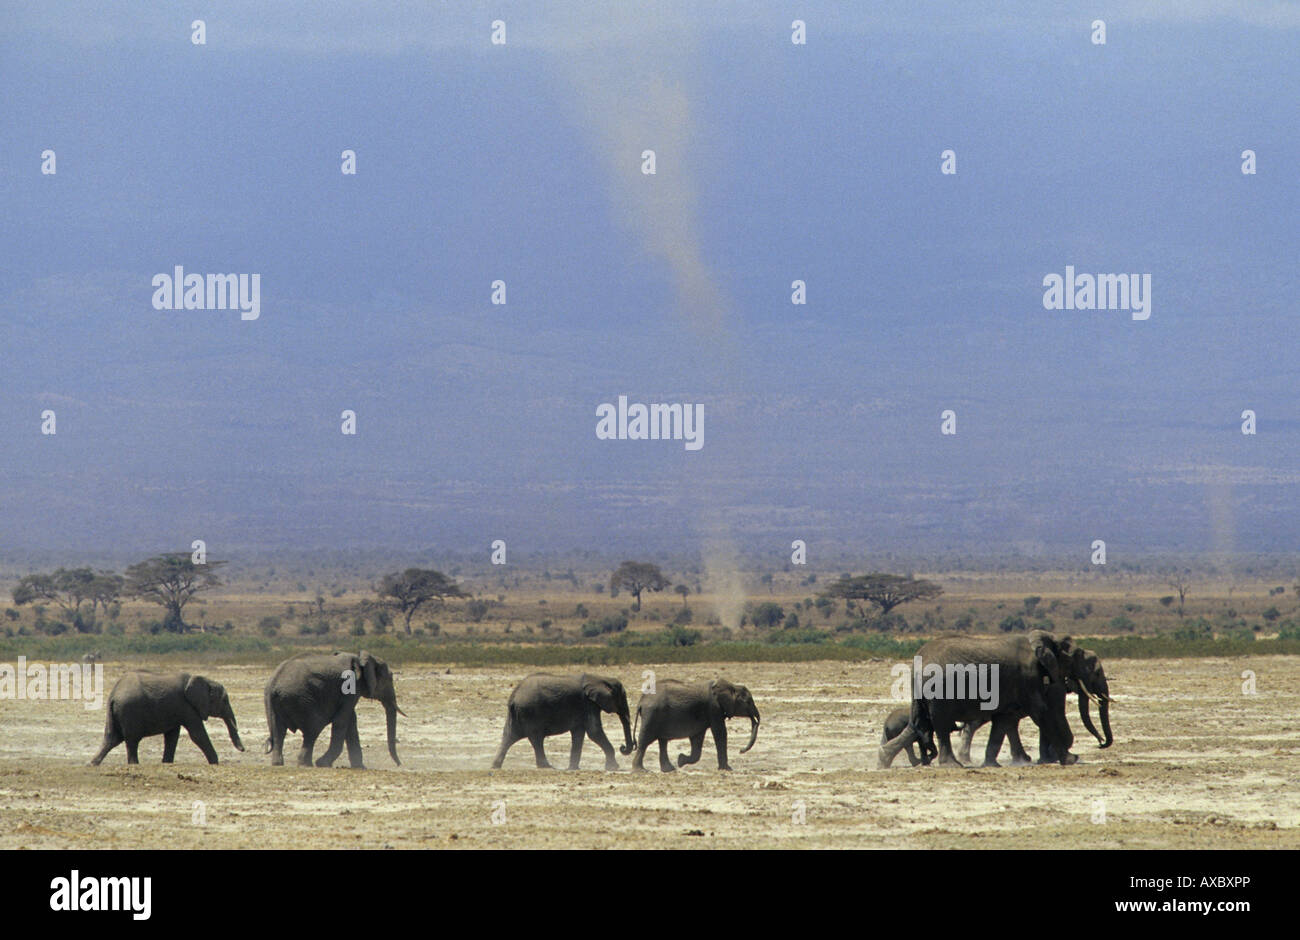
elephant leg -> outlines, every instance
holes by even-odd
[[[643,763],[645,753],[652,739],[643,727],[641,731],[641,736],[636,749],[632,764],[632,770],[635,772],[646,772]]]
[[[297,761],[299,766],[310,767],[313,762],[312,758],[315,742],[321,731],[321,727],[304,726],[302,729],[303,741]]]
[[[177,744],[179,739],[180,727],[178,726],[164,733],[164,747],[162,763],[173,763]]]
[[[350,767],[357,769],[364,769],[363,758],[356,717],[354,712],[349,722],[346,737],[346,742]]]
[[[668,751],[668,740],[662,737],[659,742],[660,770],[665,773],[675,772],[676,769],[669,758]]]
[[[957,755],[960,762],[969,765],[974,732],[986,722],[976,720],[965,722],[962,728],[960,742]]]
[[[185,727],[191,739],[200,749],[210,764],[218,764],[218,756],[202,722],[198,721]]]
[[[348,721],[348,715],[338,715],[331,724],[331,730],[329,743],[325,752],[315,760],[315,767],[332,767],[334,763],[342,752],[345,737],[347,733]]]
[[[605,767],[606,771],[619,769],[615,754],[615,750],[604,731],[598,714],[594,713],[588,715],[586,723],[586,735],[603,751],[605,758]]]
[[[127,753],[127,764],[139,764],[138,753],[139,738],[134,739],[129,739],[126,741]]]
[[[1012,757],[1011,762],[1012,766],[1028,765],[1033,763],[1032,759],[1024,749],[1018,731],[1018,721],[1010,726],[1007,731],[1007,740],[1009,744]]]
[[[543,769],[551,769],[552,765],[548,762],[544,748],[544,736],[539,734],[529,735],[529,739],[535,752],[536,766]]]
[[[696,763],[700,760],[702,753],[702,749],[705,735],[705,731],[701,731],[689,739],[690,741],[691,750],[689,754],[683,753],[679,753],[677,763],[679,767]]]
[[[286,728],[283,722],[278,717],[274,717],[270,720],[271,754],[271,766],[280,766],[284,765],[283,749],[286,732]]]
[[[725,721],[719,720],[711,728],[717,754],[719,770],[731,770],[727,757],[727,734]]]
[[[507,753],[511,746],[524,736],[516,731],[510,719],[508,717],[503,733],[500,747],[493,761],[492,768],[497,769],[501,768]]]
[[[123,741],[122,737],[114,731],[106,734],[100,749],[90,762],[91,765],[99,765],[111,750]]]
[[[1001,749],[1006,733],[1006,723],[1004,719],[998,718],[993,721],[987,745],[983,767],[996,767],[1000,766],[996,758]]]
[[[950,739],[951,730],[945,730],[941,732],[936,732],[936,736],[938,740],[938,752],[937,763],[941,766],[955,766],[960,767],[965,766],[955,756],[952,749]]]
[[[910,764],[910,765],[914,767],[921,763],[921,758],[916,754],[913,743],[908,743],[905,748]],[[923,744],[921,749],[924,749]]]
[[[583,727],[578,727],[571,730],[571,745],[568,770],[579,770],[581,755],[586,733]]]

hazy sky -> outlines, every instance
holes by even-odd
[[[1300,531],[1297,315],[1300,5],[1292,3],[920,4],[843,3],[601,4],[327,3],[267,11],[251,1],[182,9],[141,3],[5,5],[0,13],[0,352],[0,549],[176,549],[201,536],[218,556],[244,545],[483,547],[501,537],[521,548],[684,549],[709,538],[780,557],[794,538],[849,549],[1067,550],[1104,537],[1114,551],[1296,550]],[[260,274],[260,318],[244,322],[237,311],[153,309],[151,279],[180,265],[188,272]],[[618,399],[703,404],[705,443],[597,440],[596,407]],[[1044,310],[1042,279],[1071,265],[1079,272],[1151,274],[1151,318],[1104,310]],[[807,22],[807,45],[790,43],[794,15]],[[506,45],[491,45],[491,21],[505,16]],[[342,410],[356,410],[358,434],[340,434]],[[940,435],[942,410],[956,411],[957,435]],[[356,176],[340,173],[342,150],[357,152]],[[807,282],[807,305],[790,303],[794,279]],[[206,45],[191,44],[192,19],[205,19]],[[1243,410],[1257,412],[1258,434],[1241,434]],[[43,410],[56,411],[57,435],[41,435]],[[507,304],[489,302],[494,279],[507,282]],[[1106,19],[1106,45],[1090,42],[1095,18]],[[641,173],[642,150],[656,150],[656,174]],[[44,150],[56,151],[57,174],[40,173]],[[939,172],[947,148],[956,151],[957,175]],[[1245,149],[1257,153],[1257,174],[1240,172]]]

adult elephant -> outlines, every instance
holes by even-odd
[[[605,753],[605,770],[618,770],[613,748],[602,727],[601,712],[618,715],[626,742],[619,750],[625,755],[632,752],[633,746],[628,703],[624,688],[618,680],[593,674],[563,675],[536,673],[527,677],[512,691],[507,704],[507,716],[500,747],[492,764],[493,769],[501,768],[509,747],[526,737],[533,746],[537,768],[550,768],[544,749],[544,738],[568,732],[571,736],[569,770],[578,770],[585,737],[589,736]]]
[[[397,706],[393,676],[389,664],[364,651],[359,653],[303,654],[285,661],[278,666],[265,687],[264,700],[269,735],[266,746],[273,766],[283,765],[283,746],[286,733],[301,730],[303,742],[297,761],[300,766],[311,766],[314,744],[326,725],[332,726],[329,746],[316,762],[316,766],[332,766],[346,742],[350,767],[364,768],[355,712],[360,697],[380,700],[386,712],[388,749],[393,762],[400,766],[396,748],[396,715],[405,713]]]
[[[700,759],[705,732],[712,731],[720,770],[731,770],[727,757],[727,741],[726,720],[733,717],[748,717],[751,722],[751,737],[740,753],[745,753],[754,746],[760,723],[759,712],[748,689],[720,679],[689,685],[672,679],[659,681],[655,692],[643,696],[638,705],[636,721],[640,729],[632,770],[644,772],[643,760],[645,752],[651,743],[658,741],[661,772],[675,771],[667,751],[667,741],[687,737],[692,745],[690,754],[678,753],[677,767],[695,763]]]
[[[210,764],[218,764],[218,757],[203,724],[210,717],[220,717],[226,725],[231,740],[238,751],[244,750],[238,734],[236,721],[226,692],[222,685],[200,676],[183,673],[170,674],[136,671],[124,675],[111,690],[107,707],[105,732],[102,746],[90,763],[97,766],[118,743],[126,742],[128,764],[138,764],[138,744],[142,738],[159,734],[164,736],[163,763],[173,762],[180,730],[183,726]]]
[[[902,747],[932,734],[938,736],[938,763],[961,766],[951,748],[950,735],[960,723],[993,721],[984,765],[997,767],[996,756],[1004,738],[1026,714],[1038,725],[1051,754],[1063,764],[1072,764],[1079,759],[1068,751],[1074,739],[1064,712],[1065,688],[1060,660],[1061,646],[1055,636],[1042,630],[1023,635],[991,638],[959,636],[937,638],[923,645],[914,659],[911,717],[906,730],[880,747],[878,758],[881,768],[889,765]]]
[[[1110,691],[1104,668],[1095,652],[1077,646],[1068,636],[1060,640],[1058,657],[1067,694],[1077,694],[1079,714],[1084,726],[1096,739],[1101,750],[1112,745],[1113,737],[1109,717]],[[967,723],[963,729],[958,752],[959,761],[969,763],[972,736],[981,723]],[[1014,763],[1027,764],[1032,760],[1022,747],[1017,730],[1013,729],[1008,732],[1007,737]],[[1090,697],[1098,701],[1098,713],[1104,734],[1099,733],[1092,721],[1089,704]],[[1045,755],[1040,748],[1040,762],[1051,759],[1050,747]]]

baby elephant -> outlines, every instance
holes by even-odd
[[[138,744],[142,738],[159,734],[164,736],[163,763],[173,762],[180,730],[183,726],[210,764],[218,764],[218,757],[205,729],[203,722],[211,716],[223,719],[236,750],[244,751],[227,693],[220,684],[199,676],[138,671],[124,675],[110,692],[103,745],[90,763],[97,766],[118,743],[126,742],[128,764],[138,764]]]
[[[644,772],[643,762],[645,751],[654,742],[658,740],[661,772],[676,770],[668,757],[667,742],[673,739],[690,738],[691,754],[679,753],[677,766],[696,763],[700,758],[706,729],[712,732],[720,770],[728,770],[726,720],[733,717],[748,717],[751,721],[751,737],[740,753],[746,753],[755,743],[760,721],[759,712],[747,688],[717,679],[712,681],[692,685],[672,680],[659,681],[655,692],[643,696],[637,708],[636,722],[641,728],[632,770]]]
[[[911,713],[910,707],[900,707],[890,712],[886,719],[881,740],[882,746],[901,734],[908,724]],[[937,753],[937,749],[934,745],[932,739],[922,735],[916,742],[920,747],[921,755],[918,759],[911,742],[905,746],[911,766],[915,766],[919,763],[929,765]],[[892,757],[889,763],[892,764]]]

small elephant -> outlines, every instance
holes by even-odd
[[[139,671],[126,674],[115,684],[109,696],[103,745],[90,763],[97,766],[118,743],[126,742],[128,764],[138,764],[138,745],[142,738],[159,734],[164,736],[163,763],[173,762],[181,726],[185,728],[190,738],[200,749],[210,764],[218,764],[218,757],[203,724],[210,717],[220,717],[225,723],[231,740],[237,750],[244,751],[228,696],[221,684],[185,673],[168,674]]]
[[[544,738],[568,732],[571,736],[569,770],[578,770],[585,736],[589,736],[606,755],[605,770],[618,770],[613,747],[606,736],[601,723],[601,712],[618,715],[626,741],[619,751],[626,755],[632,752],[633,744],[627,699],[624,688],[618,680],[590,674],[574,676],[537,673],[526,677],[512,692],[507,703],[507,717],[500,746],[492,765],[493,769],[500,768],[510,747],[520,739],[527,738],[533,746],[537,768],[551,768],[544,751]]]
[[[893,738],[901,734],[906,728],[910,719],[910,707],[899,707],[890,712],[886,719],[881,740],[882,745],[886,744]],[[915,766],[919,764],[929,765],[937,753],[937,749],[934,745],[931,737],[918,737],[916,744],[920,746],[921,756],[917,757],[911,741],[905,746],[911,766]]]
[[[281,662],[265,686],[264,701],[269,735],[266,745],[273,766],[283,765],[283,744],[287,732],[302,730],[303,742],[297,761],[300,766],[311,766],[314,745],[324,726],[331,726],[330,742],[326,752],[316,760],[316,766],[332,766],[346,744],[351,768],[363,769],[362,751],[357,730],[355,711],[359,698],[376,699],[382,703],[386,714],[388,749],[394,764],[401,766],[396,749],[396,715],[405,713],[397,706],[393,676],[389,664],[364,651],[358,654],[346,653],[323,654],[307,653]]]
[[[691,754],[678,753],[677,767],[695,763],[700,759],[705,732],[712,731],[720,770],[728,770],[726,720],[733,717],[748,717],[751,722],[751,737],[740,753],[745,753],[754,746],[760,723],[759,712],[748,689],[721,679],[691,685],[673,680],[659,680],[655,692],[643,696],[639,703],[636,718],[640,730],[633,766],[633,771],[644,772],[643,762],[645,751],[653,742],[658,741],[661,771],[666,773],[676,770],[668,757],[667,742],[672,739],[689,738],[691,745]]]

